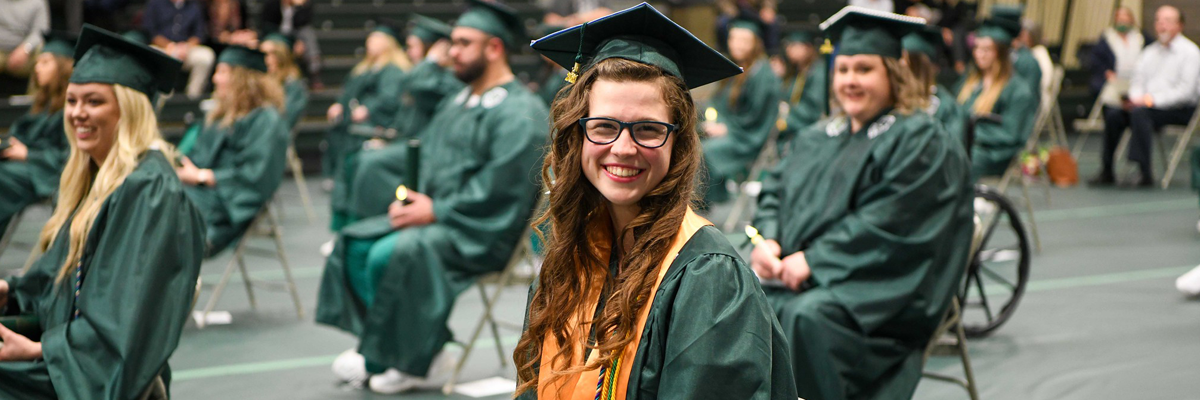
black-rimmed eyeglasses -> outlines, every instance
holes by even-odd
[[[656,121],[645,121],[625,122],[610,118],[598,117],[591,118],[580,118],[579,123],[584,130],[586,139],[597,145],[604,145],[614,143],[623,131],[629,130],[635,143],[646,148],[657,148],[663,146],[671,133],[677,129],[677,125]]]

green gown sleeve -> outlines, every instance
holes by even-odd
[[[1042,73],[1041,68],[1031,50],[1025,46],[1016,52],[1017,58],[1014,63],[1015,75],[1021,77],[1028,87],[1030,93],[1034,94],[1034,98],[1035,105],[1040,104]]]
[[[876,170],[880,176],[859,189],[850,212],[832,224],[803,250],[807,261],[813,272],[812,279],[816,285],[828,287],[852,315],[863,333],[871,333],[888,323],[909,319],[926,322],[938,320],[965,268],[967,248],[970,240],[971,190],[968,165],[960,147],[949,141],[933,120],[926,115],[913,115],[881,135],[897,141],[896,145],[873,147],[887,150],[886,154],[873,153],[879,164]],[[921,307],[913,304],[928,306],[919,316],[905,314]],[[914,326],[911,332],[925,332],[927,327]],[[907,338],[919,343],[929,338]]]
[[[655,302],[672,301],[668,321],[653,321],[657,329],[665,332],[664,349],[648,349],[649,353],[662,352],[661,365],[647,365],[642,369],[639,390],[654,386],[651,382],[658,380],[657,393],[660,398],[695,399],[796,399],[796,393],[785,340],[757,280],[745,265],[733,256],[722,254],[704,254],[691,261],[681,277],[676,291],[670,294],[670,288],[661,288]]]
[[[306,82],[302,79],[291,79],[286,83],[285,88],[286,99],[285,103],[286,117],[286,122],[289,129],[294,129],[304,114],[309,100],[309,94],[306,87]]]
[[[1018,148],[1023,146],[1032,130],[1036,117],[1038,107],[1037,100],[1022,80],[1014,76],[1002,92],[993,109],[993,113],[1001,117],[1002,123],[998,125],[993,123],[982,123],[977,125],[975,129],[975,145],[1008,148]]]
[[[783,185],[781,178],[782,171],[780,170],[784,164],[781,162],[767,170],[763,177],[762,184],[757,203],[757,207],[753,217],[752,224],[764,239],[778,241],[780,233],[779,226],[779,214]],[[801,140],[797,137],[793,144]]]
[[[27,146],[28,150],[26,162],[31,168],[33,186],[38,197],[48,197],[58,189],[59,176],[69,153],[69,147],[64,129],[63,111],[59,111],[51,114],[38,114],[30,117],[27,124],[14,124],[14,128],[21,125],[30,130],[26,135],[16,132],[12,133]]]
[[[203,220],[182,192],[176,177],[162,173],[149,178],[135,179],[133,175],[111,197],[90,233],[100,239],[89,242],[86,273],[76,307],[79,312],[78,319],[48,328],[42,335],[43,354],[57,395],[64,399],[96,399],[115,400],[136,398],[163,369],[176,347],[190,310],[203,253]]]
[[[807,73],[807,77],[800,100],[792,105],[787,120],[789,132],[801,132],[818,121],[824,113],[828,97],[826,92],[828,67],[827,61],[823,56],[814,60]]]
[[[719,116],[728,124],[729,136],[737,136],[739,141],[746,141],[760,149],[767,139],[771,130],[775,127],[779,111],[779,104],[781,100],[778,77],[769,68],[766,62],[760,62],[760,66],[754,75],[748,78],[742,93],[737,112]]]
[[[223,156],[221,164],[214,167],[215,187],[234,226],[240,226],[251,221],[271,198],[281,182],[283,171],[286,165],[285,161],[288,132],[282,118],[274,108],[261,107],[235,123],[234,130],[227,139],[227,147],[222,151],[231,151],[235,153],[230,156]],[[229,141],[237,143],[229,147]]]
[[[391,126],[399,106],[400,95],[404,84],[404,71],[394,65],[387,65],[378,72],[374,81],[374,94],[367,99],[359,99],[369,111],[369,121],[376,126]]]
[[[405,88],[414,98],[416,104],[425,115],[432,116],[436,110],[437,105],[446,97],[452,95],[463,88],[464,84],[455,77],[451,71],[431,61],[424,61],[412,69],[407,76]]]

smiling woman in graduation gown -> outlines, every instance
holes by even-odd
[[[0,217],[0,236],[4,233],[11,218],[29,204],[51,196],[58,187],[59,177],[68,152],[68,146],[63,127],[63,111],[67,81],[73,70],[74,36],[58,32],[45,35],[44,44],[37,61],[33,78],[37,85],[33,106],[28,113],[18,118],[9,128],[9,135],[17,141],[8,143],[0,142]]]
[[[167,362],[176,347],[190,309],[203,252],[203,221],[183,192],[168,159],[173,150],[160,138],[149,96],[172,88],[181,63],[161,53],[86,24],[79,45],[76,67],[68,90],[66,112],[74,125],[93,129],[83,134],[69,126],[71,150],[59,192],[58,207],[42,232],[40,246],[46,251],[25,275],[0,282],[7,314],[20,314],[37,322],[29,337],[1,328],[0,399],[88,399],[121,400],[137,398],[158,378],[169,384],[170,371]]]
[[[764,238],[752,252],[752,267],[764,280],[782,283],[767,289],[767,295],[788,338],[799,396],[811,400],[852,399],[910,399],[921,374],[923,349],[950,304],[965,269],[971,230],[971,189],[963,147],[922,110],[924,99],[901,85],[911,85],[911,74],[899,62],[901,36],[920,27],[921,19],[846,8],[821,26],[841,38],[833,75],[834,94],[846,115],[831,118],[802,133],[789,155],[766,177],[753,224]],[[861,94],[857,99],[842,92]]]
[[[214,92],[218,105],[207,117],[203,127],[178,172],[189,197],[203,213],[207,227],[208,256],[215,255],[236,242],[273,196],[280,184],[286,164],[288,128],[279,111],[283,103],[282,90],[277,82],[267,75],[264,54],[259,51],[239,46],[229,46],[220,55],[214,79]]]
[[[999,117],[1000,123],[982,121],[975,126],[971,155],[973,180],[983,176],[1001,175],[1024,146],[1032,130],[1037,116],[1038,104],[1037,94],[1030,91],[1030,86],[1018,75],[1014,73],[1008,45],[1019,28],[999,21],[989,20],[977,31],[974,51],[975,63],[969,73],[959,82],[955,91],[964,113],[971,115],[994,115]]]
[[[785,399],[797,398],[787,356],[787,344],[755,278],[720,231],[691,211],[697,174],[703,166],[693,104],[688,89],[739,73],[738,68],[646,3],[538,41],[532,46],[564,67],[585,61],[582,77],[554,104],[554,137],[542,171],[549,190],[549,205],[537,224],[550,227],[542,272],[531,290],[525,331],[512,356],[518,368],[518,399]],[[657,121],[626,128],[620,126],[630,121]],[[638,169],[633,179],[622,179],[626,169]],[[579,45],[585,31],[591,43]]]
[[[733,59],[745,69],[745,73],[722,81],[703,116],[705,120],[700,128],[711,137],[703,142],[707,176],[704,199],[707,204],[723,202],[729,198],[724,184],[727,179],[741,180],[767,141],[771,131],[776,125],[781,100],[779,79],[772,71],[764,55],[760,25],[754,21],[738,20],[730,24],[729,43]],[[708,120],[715,113],[715,120]]]

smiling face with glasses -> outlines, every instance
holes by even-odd
[[[613,206],[615,212],[627,211],[636,213],[636,203],[659,184],[669,169],[676,126],[670,122],[670,111],[659,86],[652,82],[618,82],[601,79],[595,82],[590,90],[588,116],[579,120],[580,131],[585,137],[581,160],[584,175]]]

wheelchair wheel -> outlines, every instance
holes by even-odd
[[[1031,253],[1027,237],[1019,214],[1013,205],[1001,194],[987,186],[977,186],[975,197],[975,213],[982,225],[982,239],[967,269],[965,283],[960,292],[960,301],[963,307],[962,320],[967,337],[983,337],[997,329],[1012,316],[1024,292],[1028,279]]]

